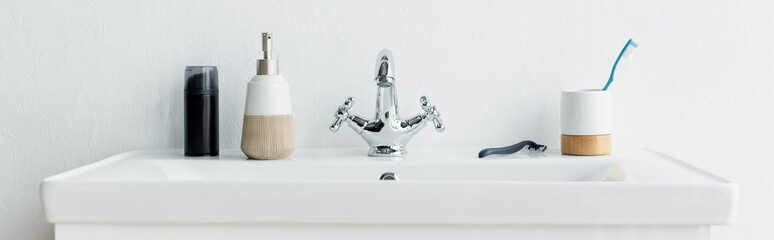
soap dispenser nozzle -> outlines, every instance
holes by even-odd
[[[257,59],[257,75],[274,75],[278,74],[278,59],[272,58],[271,54],[272,48],[272,33],[268,33],[264,32],[262,35],[263,55],[263,59]]]

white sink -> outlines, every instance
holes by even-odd
[[[299,149],[287,160],[263,161],[249,160],[238,150],[223,151],[219,157],[185,158],[180,150],[132,151],[45,179],[41,188],[47,219],[57,225],[57,239],[84,239],[106,237],[98,234],[124,232],[127,239],[142,228],[168,239],[206,239],[207,233],[196,233],[196,226],[207,224],[217,227],[229,226],[239,228],[248,236],[279,234],[287,239],[321,236],[314,230],[338,229],[335,239],[375,237],[356,233],[371,228],[390,230],[392,239],[402,232],[417,237],[419,225],[432,232],[479,231],[490,233],[500,228],[508,234],[489,235],[490,239],[534,236],[530,232],[551,226],[568,229],[554,236],[570,236],[582,240],[584,235],[598,236],[602,228],[615,238],[634,232],[638,239],[648,239],[649,233],[659,239],[670,239],[661,231],[653,231],[654,226],[669,227],[679,232],[677,239],[702,239],[708,235],[710,225],[732,224],[736,211],[737,189],[735,184],[660,153],[648,150],[618,151],[613,155],[601,157],[581,157],[563,156],[551,150],[545,153],[526,153],[477,159],[477,148],[414,148],[404,159],[382,159],[365,156],[363,148],[344,149]],[[378,180],[384,172],[394,172],[399,181]],[[163,231],[157,226],[192,227],[186,230]],[[224,231],[239,232],[228,227]]]

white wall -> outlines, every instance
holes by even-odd
[[[45,222],[39,199],[38,186],[40,179],[134,148],[182,148],[182,100],[183,70],[186,65],[218,65],[221,76],[221,148],[235,148],[239,145],[246,81],[254,72],[260,47],[259,32],[273,30],[282,73],[290,81],[298,147],[366,146],[349,128],[334,134],[328,131],[334,109],[349,95],[358,99],[353,111],[369,116],[374,110],[375,86],[372,80],[375,56],[381,48],[391,48],[396,58],[398,92],[404,116],[420,111],[418,98],[426,93],[442,112],[448,130],[441,134],[425,129],[409,146],[501,146],[528,139],[559,146],[559,98],[561,89],[596,88],[603,87],[614,59],[629,36],[642,43],[635,57],[622,62],[611,89],[615,92],[615,146],[647,146],[659,149],[737,182],[742,192],[737,225],[713,228],[713,239],[772,239],[774,191],[774,160],[771,156],[774,109],[774,3],[765,1],[322,1],[2,1],[0,9],[0,239],[53,239],[53,227]]]

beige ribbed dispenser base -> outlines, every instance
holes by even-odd
[[[561,153],[568,155],[579,155],[583,156],[604,155],[610,154],[611,150],[611,134],[605,135],[578,136],[572,135],[561,135]]]
[[[286,159],[295,149],[294,133],[292,115],[253,116],[245,115],[244,119],[241,146],[241,150],[251,159],[265,160]]]

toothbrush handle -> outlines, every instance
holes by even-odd
[[[606,84],[603,88],[602,90],[605,91],[607,90],[613,81],[617,65],[629,46],[632,41],[632,39],[630,38],[619,54],[612,68],[611,73],[609,79]]]

